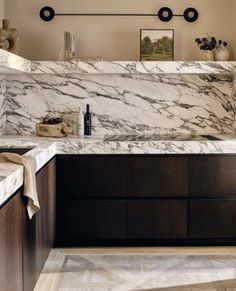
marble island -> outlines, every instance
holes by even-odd
[[[37,170],[39,170],[53,158],[56,154],[76,154],[80,155],[87,154],[157,154],[165,155],[174,154],[180,155],[187,154],[236,154],[236,136],[228,135],[215,135],[223,140],[219,141],[214,141],[204,140],[200,137],[192,140],[171,140],[135,141],[104,141],[104,136],[78,137],[72,136],[58,139],[54,138],[41,138],[34,136],[2,136],[0,139],[0,148],[33,148],[24,155],[29,155],[35,158],[37,163]],[[4,204],[23,184],[23,167],[15,164],[9,163],[4,164],[0,163],[0,206]]]

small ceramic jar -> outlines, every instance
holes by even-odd
[[[229,61],[230,57],[230,53],[228,48],[224,46],[218,46],[220,47],[216,48],[214,52],[216,62],[217,61]]]

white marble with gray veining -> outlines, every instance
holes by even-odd
[[[194,141],[186,140],[188,141],[155,140],[151,141],[119,141],[107,142],[102,139],[96,138],[78,138],[71,137],[63,139],[57,141],[57,154],[168,154],[223,154],[236,153],[236,139],[231,139],[223,141],[210,141],[206,140]]]
[[[5,133],[6,123],[6,101],[5,97],[6,93],[6,76],[4,75],[0,75],[0,135],[3,135]]]
[[[15,68],[22,68],[22,72],[30,72],[32,66],[32,71],[41,74],[9,74],[1,84],[1,91],[6,90],[0,97],[0,105],[4,103],[0,115],[0,129],[7,134],[35,134],[35,125],[48,113],[62,116],[66,115],[73,123],[79,107],[84,109],[87,102],[91,105],[93,116],[93,131],[98,134],[137,133],[150,133],[157,132],[161,134],[179,133],[184,134],[219,133],[229,133],[234,130],[235,122],[235,89],[233,85],[234,76],[233,75],[235,63],[201,62],[36,62],[31,66],[21,58],[12,54],[0,50],[0,68],[14,63]]]
[[[12,195],[14,193],[23,185],[23,166],[11,163],[0,163],[0,206],[6,202]]]
[[[235,120],[235,97],[233,85],[233,76],[221,75],[133,75],[80,75],[69,75],[24,75],[14,75],[8,76],[6,97],[7,103],[7,117],[6,134],[35,134],[35,123],[41,121],[46,114],[50,113],[54,115],[64,116],[65,114],[73,119],[76,115],[79,107],[84,109],[88,102],[91,106],[93,117],[93,131],[97,134],[140,133],[153,133],[168,134],[173,133],[190,134],[213,133],[232,133]]]
[[[62,61],[58,62],[42,61],[37,62],[32,62],[32,73],[36,74],[40,74],[44,73],[49,74],[68,74],[72,73],[87,74],[231,74],[229,75],[235,74],[236,70],[236,62],[214,62],[192,61],[159,62],[154,62],[124,61],[76,61],[64,62]]]
[[[81,74],[231,74],[235,74],[236,70],[236,62],[214,62],[192,61],[159,62],[120,61],[72,61],[68,62],[62,61],[38,61],[34,62],[0,49],[0,73],[6,73],[11,74],[15,72],[38,74],[75,74],[73,73]]]
[[[24,155],[29,155],[35,158],[37,166],[37,170],[39,170],[50,160],[56,155],[56,143],[54,142],[43,141],[36,138],[35,140],[27,139],[21,139],[18,137],[11,138],[3,137],[0,140],[0,148],[27,148],[30,150]],[[23,166],[12,163],[0,163],[0,206],[6,202],[23,184]]]
[[[19,73],[30,73],[31,71],[31,61],[30,61],[15,54],[8,52],[4,50],[0,49],[0,73],[9,74],[18,72]]]

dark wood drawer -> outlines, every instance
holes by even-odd
[[[92,156],[88,155],[82,156],[74,155],[72,156],[59,156],[57,163],[58,173],[58,191],[65,199],[78,198],[83,198],[87,199],[92,198],[111,198],[124,197],[125,187],[124,158],[117,156]]]
[[[60,241],[67,240],[77,242],[81,239],[125,239],[125,201],[119,200],[120,201],[110,200],[82,200],[80,201],[64,201],[60,208],[57,218],[57,236]]]
[[[127,201],[127,239],[173,239],[188,238],[188,204],[187,200],[177,199],[179,200],[171,200],[162,199],[160,200],[133,200]]]
[[[231,156],[225,157],[216,157],[213,156],[209,157],[194,157],[190,159],[190,194],[192,197],[205,196],[213,197],[214,196],[228,197],[236,196],[236,157]]]
[[[220,239],[229,238],[236,238],[236,200],[232,200],[198,199],[194,199],[190,201],[190,238],[197,239],[201,239],[222,238]]]
[[[135,197],[139,197],[150,198],[160,196],[188,196],[188,157],[155,157],[151,156],[139,157],[133,157],[127,158],[127,196]]]
[[[21,190],[16,195],[7,202],[0,210],[0,260],[1,264],[0,271],[0,291],[23,291],[23,273],[22,268],[23,260],[23,256],[22,250],[24,250],[22,244],[22,209]]]

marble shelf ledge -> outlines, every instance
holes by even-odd
[[[212,62],[190,61],[157,62],[124,61],[72,61],[68,62],[62,61],[30,61],[14,54],[5,51],[0,49],[0,74],[30,73],[31,74],[109,74],[185,74],[201,74],[232,75],[236,74],[236,62]]]
[[[25,73],[30,73],[31,71],[31,66],[32,62],[26,59],[14,54],[8,52],[4,50],[0,49],[0,73],[3,74]]]
[[[77,74],[75,73],[84,74],[163,74],[211,74],[232,75],[236,73],[236,62],[211,62],[189,61],[156,62],[125,61],[102,61],[88,62],[82,61],[60,62],[41,61],[37,62],[32,62],[32,73],[37,74]]]

